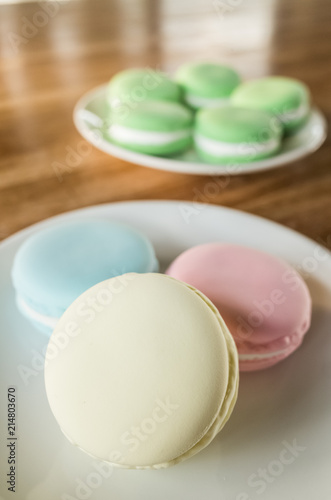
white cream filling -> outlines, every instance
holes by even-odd
[[[239,354],[239,359],[240,361],[261,360],[270,358],[287,353],[289,349],[292,346],[288,346],[287,348],[269,353],[243,354]]]
[[[166,145],[173,142],[186,138],[190,137],[190,129],[171,132],[161,132],[145,131],[134,129],[129,128],[118,124],[113,124],[109,129],[109,133],[112,138],[116,141],[142,145],[152,145],[159,146]]]
[[[186,94],[185,95],[185,101],[191,106],[195,108],[206,107],[226,106],[229,102],[229,98],[228,97],[222,98],[211,98],[201,97],[188,93]]]
[[[57,318],[40,313],[36,311],[29,305],[25,301],[20,295],[16,295],[16,302],[19,309],[23,314],[32,320],[37,322],[47,327],[54,329],[59,319]]]
[[[285,123],[298,120],[303,118],[307,115],[309,110],[309,106],[305,103],[303,103],[296,109],[290,110],[283,113],[279,113],[278,116],[281,121]]]
[[[278,139],[272,139],[268,141],[259,143],[255,142],[248,143],[239,142],[241,143],[231,143],[223,142],[201,136],[199,133],[194,136],[196,144],[200,149],[213,156],[245,156],[263,154],[271,152],[278,147],[279,143]]]

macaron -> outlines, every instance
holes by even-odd
[[[193,115],[190,110],[181,104],[172,102],[154,101],[146,101],[141,103],[129,113],[124,115],[113,114],[112,119],[112,123],[108,130],[108,134],[111,141],[127,149],[147,154],[166,156],[182,151],[189,147],[192,143]]]
[[[64,434],[73,444],[93,457],[120,467],[139,469],[160,469],[176,464],[194,455],[207,446],[219,432],[231,415],[237,397],[238,383],[238,369],[236,348],[232,338],[218,311],[206,297],[194,288],[162,274],[137,274],[131,273],[99,283],[80,296],[64,313],[50,339],[46,354],[45,369],[45,383],[48,400],[53,414]],[[99,306],[92,309],[90,303]]]
[[[15,255],[12,272],[12,279],[15,290],[18,309],[26,317],[40,330],[49,335],[57,324],[58,320],[71,303],[86,290],[95,284],[106,279],[132,271],[140,273],[157,271],[158,264],[151,242],[137,230],[123,224],[103,219],[94,219],[93,218],[55,224],[37,232],[26,239]]]
[[[231,101],[234,106],[243,107],[255,110],[264,110],[274,114],[280,119],[284,126],[286,133],[294,132],[300,128],[308,118],[310,110],[310,93],[308,87],[303,83],[295,79],[286,77],[274,76],[246,82],[241,84],[232,95]]]
[[[199,109],[199,108],[220,106],[228,104],[230,96],[234,90],[240,83],[240,78],[237,72],[231,68],[223,65],[210,63],[189,63],[180,67],[175,74],[175,79],[180,85],[182,89],[185,102],[194,109]]]
[[[108,85],[107,94],[108,103],[112,109],[117,109],[122,114],[127,110],[129,111],[133,109],[141,102],[148,100],[160,100],[170,102],[177,102],[181,100],[181,90],[178,84],[167,77],[164,73],[148,68],[135,68],[122,71],[113,76]]]
[[[194,140],[196,149],[199,156],[202,160],[208,163],[223,164],[227,162],[243,163],[257,160],[269,157],[275,154],[280,148],[283,130],[280,121],[269,112],[226,106],[226,107],[207,109],[202,109],[197,112],[194,130]]]
[[[301,276],[287,263],[271,255],[254,249],[236,245],[221,243],[212,243],[194,247],[181,254],[169,267],[167,274],[194,286],[207,296],[219,310],[235,340],[238,349],[240,370],[245,371],[260,370],[271,366],[286,358],[299,347],[310,325],[311,317],[311,300],[308,288]]]

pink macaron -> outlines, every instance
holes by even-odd
[[[310,325],[311,317],[311,299],[308,288],[301,276],[287,263],[269,254],[251,248],[230,244],[212,243],[193,247],[177,257],[165,273],[193,286],[206,295],[219,310],[235,340],[238,349],[240,369],[244,371],[260,370],[271,366],[286,358],[299,347]]]

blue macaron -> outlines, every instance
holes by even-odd
[[[152,244],[145,236],[138,231],[126,225],[102,219],[89,219],[56,224],[32,235],[22,244],[15,256],[12,272],[12,279],[16,294],[16,299],[19,310],[25,316],[40,330],[50,335],[59,318],[77,297],[92,286],[104,280],[130,272],[142,273],[158,271],[158,264]]]

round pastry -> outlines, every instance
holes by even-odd
[[[178,69],[175,78],[182,88],[185,102],[194,109],[198,109],[204,107],[213,107],[228,104],[230,95],[240,83],[240,77],[232,68],[218,64],[208,63],[190,63],[184,65]]]
[[[206,297],[192,287],[161,274],[140,274],[131,273],[99,283],[80,296],[63,315],[52,335],[46,352],[45,373],[46,392],[51,409],[64,434],[75,445],[93,457],[120,467],[140,469],[155,469],[167,467],[190,457],[206,447],[222,428],[230,416],[237,398],[238,380],[237,352],[232,337],[217,310]],[[99,307],[91,309],[89,303],[93,303]]]
[[[91,219],[55,224],[32,235],[22,244],[15,256],[12,273],[13,284],[16,291],[16,299],[19,310],[41,330],[50,335],[59,318],[73,301],[86,290],[102,280],[129,272],[146,272],[157,271],[158,265],[152,245],[147,238],[131,227],[110,221],[109,220]]]
[[[150,69],[137,68],[139,69],[128,69],[118,73],[110,80],[107,91],[107,100],[112,109],[116,109],[123,114],[127,111],[135,108],[141,101],[152,100],[172,101],[177,102],[181,100],[181,89],[176,83],[172,81],[163,73]]]
[[[213,243],[194,247],[181,254],[171,265],[167,271],[168,274],[197,288],[209,297],[219,310],[235,340],[238,349],[240,369],[244,371],[259,370],[273,365],[286,358],[299,347],[310,325],[311,315],[311,299],[307,286],[301,277],[291,266],[275,257],[254,249],[230,244]]]
[[[268,157],[273,155],[280,149],[282,134],[282,127],[278,119],[268,112],[237,108],[227,107],[199,110],[196,117],[194,132],[194,140],[196,149],[201,159],[206,162],[220,164],[228,162],[241,163],[248,162]]]
[[[128,114],[122,115],[114,114],[112,117],[112,124],[109,128],[108,133],[111,140],[121,146],[131,150],[143,153],[157,155],[170,155],[183,150],[190,146],[192,142],[192,136],[193,116],[190,110],[178,103],[167,103],[160,101],[144,101]]]
[[[232,104],[235,106],[243,107],[255,110],[264,110],[272,113],[278,117],[282,122],[287,133],[295,131],[303,125],[309,115],[310,109],[310,92],[306,85],[299,81],[291,78],[275,76],[256,80],[249,81],[242,84],[236,89],[231,98]]]

